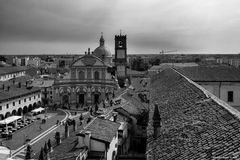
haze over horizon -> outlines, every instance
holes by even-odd
[[[142,0],[141,2],[136,0],[90,0],[86,1],[80,0],[73,0],[69,1],[59,0],[0,0],[0,54],[78,54],[82,54],[89,48],[93,50],[98,47],[101,34],[103,32],[105,40],[105,44],[114,55],[114,35],[119,34],[121,29],[123,34],[127,34],[128,46],[128,54],[157,54],[162,50],[177,50],[177,53],[200,53],[215,54],[240,53],[240,29],[240,11],[237,7],[240,6],[240,0],[201,0],[197,1],[189,0]]]

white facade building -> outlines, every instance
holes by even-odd
[[[206,66],[192,67],[177,69],[180,73],[197,83],[222,100],[226,102],[230,105],[234,107],[239,107],[240,105],[240,98],[239,100],[240,94],[240,71],[237,69],[233,67],[229,66],[224,66],[220,65],[218,66]]]
[[[13,78],[22,77],[20,76],[25,76],[26,70],[26,68],[24,67],[0,67],[0,81],[5,81],[9,80]]]

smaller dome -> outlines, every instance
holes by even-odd
[[[111,53],[109,49],[105,47],[104,42],[105,41],[103,37],[103,35],[101,35],[100,42],[100,46],[98,47],[94,50],[93,55],[94,55],[99,58],[103,60],[105,57],[112,57]]]

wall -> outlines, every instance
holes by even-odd
[[[5,102],[1,103],[0,102],[0,106],[2,106],[2,110],[0,110],[0,114],[3,114],[5,116],[6,113],[9,112],[12,114],[12,111],[15,110],[17,111],[20,107],[21,108],[23,109],[24,106],[28,106],[27,107],[31,104],[34,105],[32,104],[39,102],[37,101],[41,101],[41,96],[40,92],[33,94],[19,98]],[[6,105],[9,104],[9,106],[7,110]],[[21,104],[19,104],[19,100],[21,100]],[[15,102],[15,106],[13,106],[13,102]],[[26,102],[24,102],[24,100],[26,97]],[[31,97],[31,100],[29,100],[29,97]],[[34,100],[34,96],[36,96],[35,98]],[[40,95],[40,97],[37,96]]]
[[[12,73],[3,75],[0,76],[0,81],[6,81],[11,79],[15,77],[13,76],[18,77],[25,76],[25,71],[21,71],[21,72]]]
[[[221,95],[220,99],[221,99],[228,103],[229,105],[234,106],[240,106],[240,83],[238,84],[234,83],[236,84],[222,84],[221,87]],[[233,102],[228,102],[228,91],[233,91]]]
[[[114,151],[115,151],[115,157],[117,154],[117,148],[118,140],[117,133],[116,135],[112,140],[109,146],[109,148],[107,152],[107,160],[112,160],[112,156]]]
[[[91,139],[91,142],[90,147],[91,145],[90,151],[105,151],[105,143],[97,141],[93,139]]]
[[[196,82],[219,98],[224,101],[228,103],[229,105],[234,106],[240,106],[240,82]],[[233,102],[228,102],[228,91],[233,91]]]

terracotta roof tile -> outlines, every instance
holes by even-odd
[[[210,159],[223,157],[227,158],[234,157],[239,160],[240,156],[240,145],[239,141],[240,133],[239,126],[240,128],[240,121],[237,115],[233,115],[230,111],[231,107],[226,104],[219,104],[222,101],[213,96],[209,98],[205,93],[204,89],[198,87],[195,83],[188,80],[180,75],[172,69],[167,69],[152,79],[151,88],[151,105],[150,109],[149,122],[147,130],[148,137],[147,142],[147,149],[146,154],[149,160],[162,159],[166,160],[179,159],[179,160],[186,159]],[[154,104],[158,104],[161,118],[161,123],[162,125],[159,137],[153,139],[153,120]]]
[[[90,124],[82,133],[89,131],[91,132],[91,137],[97,139],[102,140],[106,142],[111,142],[113,138],[116,134],[118,130],[119,126],[120,128],[120,123],[114,122],[106,119],[96,118],[96,119],[92,121],[94,122],[90,122]]]

